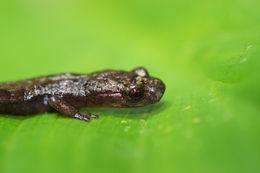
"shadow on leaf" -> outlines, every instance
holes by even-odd
[[[87,108],[82,108],[82,111],[89,111],[100,116],[100,117],[105,116],[111,116],[123,118],[138,119],[146,119],[151,116],[153,116],[169,107],[171,105],[167,102],[161,102],[159,103],[142,107],[130,108]],[[8,118],[13,119],[20,120],[24,120],[30,118],[32,118],[40,115],[34,114],[36,115],[0,115],[0,117]],[[68,117],[55,112],[54,114],[57,114],[57,118],[66,118],[71,119]]]
[[[166,109],[171,105],[167,102],[161,102],[159,103],[142,107],[130,108],[85,108],[82,110],[87,110],[93,113],[101,116],[109,116],[118,117],[122,118],[122,117],[126,118],[135,119],[145,119],[151,116],[153,116]]]

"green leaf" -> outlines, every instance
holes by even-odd
[[[0,17],[1,21],[0,34],[0,82],[17,80],[51,74],[66,72],[88,73],[106,69],[118,69],[129,70],[141,66],[146,67],[151,75],[162,79],[166,85],[166,91],[161,101],[157,104],[139,108],[82,108],[99,115],[100,119],[88,123],[66,117],[57,113],[28,116],[0,115],[0,173],[24,172],[28,173],[43,172],[63,173],[78,172],[117,172],[132,173],[145,172],[149,173],[170,172],[187,173],[194,172],[203,173],[260,172],[260,151],[259,147],[260,139],[260,89],[260,42],[260,23],[259,2],[251,0],[232,1],[227,0],[213,1],[116,1],[98,2],[75,0],[77,1],[34,1],[0,2]]]

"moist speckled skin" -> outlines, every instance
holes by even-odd
[[[51,103],[49,104],[51,96],[55,96],[71,106],[76,107],[131,107],[142,106],[158,102],[161,98],[165,90],[165,86],[161,80],[149,76],[145,68],[137,68],[129,72],[123,71],[107,70],[90,74],[79,74],[67,73],[59,75],[55,75],[14,82],[0,83],[0,114],[32,114],[55,111]]]

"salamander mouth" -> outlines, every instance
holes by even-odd
[[[126,94],[125,94],[118,92],[107,92],[105,93],[100,93],[94,96],[91,96],[92,99],[91,100],[96,103],[96,106],[94,107],[112,107],[125,108],[136,107],[140,107],[148,104],[150,103],[144,103],[144,99],[137,101],[131,101],[127,98]]]

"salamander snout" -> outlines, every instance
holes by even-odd
[[[161,80],[157,79],[153,79],[150,84],[147,88],[146,90],[147,90],[146,94],[147,99],[150,99],[146,101],[148,102],[153,103],[154,103],[158,102],[162,97],[164,93],[165,89],[165,85]]]

